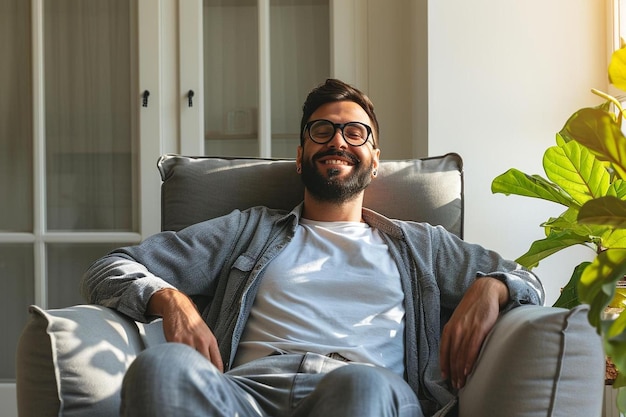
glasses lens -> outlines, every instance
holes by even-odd
[[[361,145],[366,141],[368,137],[368,133],[367,129],[364,124],[356,123],[349,123],[344,126],[343,132],[345,140],[354,145]]]
[[[367,142],[370,131],[366,125],[358,122],[350,122],[345,124],[341,130],[343,137],[347,143],[353,146],[360,146]],[[327,120],[318,120],[311,123],[309,127],[309,134],[312,140],[317,143],[322,144],[329,142],[335,134],[337,126],[338,127],[342,125],[336,125]]]
[[[320,120],[315,122],[311,125],[309,129],[309,133],[311,137],[315,142],[322,143],[328,142],[334,134],[335,130],[335,126],[331,122],[324,120]]]

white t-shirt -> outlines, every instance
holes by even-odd
[[[404,297],[397,267],[378,231],[365,223],[355,222],[319,222],[302,219],[292,241],[268,266],[261,283],[237,352],[235,366],[277,352],[299,353],[312,352],[323,354],[337,353],[350,360],[378,365],[404,375]]]

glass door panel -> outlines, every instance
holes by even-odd
[[[19,233],[18,241],[33,232],[33,151],[32,128],[33,116],[32,107],[31,34],[31,9],[29,1],[17,0],[0,0],[0,50],[3,56],[0,64],[0,150],[0,235]],[[26,306],[35,301],[33,245],[29,243],[11,242],[11,238],[4,238],[0,246],[0,314],[3,318],[0,331],[3,336],[0,341],[0,382],[11,382],[15,377],[15,361],[16,347],[20,332],[27,320]]]
[[[22,0],[0,0],[0,50],[3,56],[0,65],[0,135],[0,203],[2,210],[0,221],[0,231],[13,232],[33,232],[33,184],[32,109],[31,34],[30,11],[30,2]]]
[[[203,0],[204,94],[205,155],[216,155],[259,156],[257,113],[259,99],[258,64],[258,9],[256,0]]]
[[[47,230],[62,231],[132,231],[136,229],[133,199],[134,177],[134,147],[132,138],[131,83],[131,8],[127,0],[56,0],[44,2],[45,111]]]
[[[3,336],[0,340],[0,351],[3,352],[0,362],[0,382],[11,382],[15,377],[15,360],[16,348],[20,333],[27,321],[27,306],[33,304],[35,300],[34,277],[34,267],[33,248],[32,244],[0,244],[0,283],[2,290],[0,297],[0,314],[3,318],[1,330]]]
[[[79,304],[84,304],[85,301],[80,294],[80,280],[83,274],[92,263],[114,249],[131,244],[129,243],[82,244],[48,244],[47,249],[48,271],[48,304],[49,308],[61,308]]]
[[[271,0],[270,4],[271,34],[271,100],[272,156],[277,157],[296,158],[296,149],[299,144],[299,126],[302,113],[302,105],[309,91],[329,77],[330,73],[330,21],[328,0]]]

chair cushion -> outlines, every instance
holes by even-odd
[[[523,306],[509,312],[500,319],[488,337],[473,372],[459,397],[460,417],[488,416],[493,417],[517,416],[532,417],[546,417],[599,416],[601,412],[604,388],[605,359],[601,339],[587,319],[588,306],[579,306],[570,310],[538,306]]]
[[[233,210],[260,205],[286,210],[290,210],[303,200],[303,185],[296,171],[295,160],[248,158],[192,157],[175,155],[165,155],[159,159],[158,166],[162,179],[162,230],[179,230],[192,224],[229,213]],[[382,161],[378,176],[366,190],[364,206],[392,218],[421,221],[443,226],[450,231],[462,237],[463,227],[463,170],[461,157],[455,153],[442,156],[399,161]]]
[[[148,325],[139,324],[108,308],[91,305],[82,305],[56,310],[43,310],[35,305],[29,308],[30,318],[20,337],[17,359],[17,377],[18,409],[20,417],[70,416],[109,417],[119,414],[121,381],[127,368],[141,350],[150,345],[164,342],[160,322]]]

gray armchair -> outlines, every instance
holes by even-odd
[[[466,386],[460,393],[460,417],[532,416],[593,417],[601,414],[604,388],[604,357],[600,339],[586,319],[587,308],[583,306],[571,310],[525,305],[502,316],[486,340],[475,368]],[[138,323],[110,309],[91,305],[81,305],[45,311],[35,305],[30,307],[30,319],[22,332],[17,355],[17,385],[18,409],[20,417],[65,416],[114,416],[118,414],[120,386],[126,369],[140,351],[155,343],[164,343],[160,322]],[[287,209],[293,208],[302,198],[302,185],[296,173],[294,161],[245,158],[234,159],[165,155],[157,162],[162,178],[162,229],[179,230],[191,224],[227,213],[233,209],[261,205]],[[461,158],[456,153],[433,158],[382,162],[379,176],[366,191],[365,205],[390,217],[440,224],[461,237],[463,230],[463,175]]]

